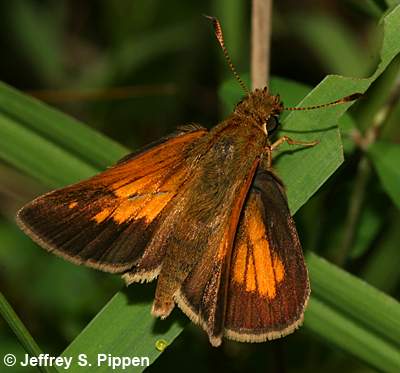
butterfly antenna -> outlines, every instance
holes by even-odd
[[[284,107],[284,110],[290,111],[294,111],[311,110],[322,108],[334,106],[345,103],[357,100],[358,99],[364,95],[361,93],[355,93],[348,96],[346,96],[342,98],[329,103],[317,105],[306,107]]]
[[[239,83],[244,92],[245,92],[249,95],[250,95],[250,91],[240,77],[235,68],[228,52],[225,45],[224,40],[222,29],[220,23],[218,19],[214,17],[206,15],[203,15],[212,22],[214,29],[215,35],[219,43],[224,54],[224,55],[229,67],[233,73],[234,76]]]

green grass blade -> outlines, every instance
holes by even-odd
[[[374,286],[384,291],[391,292],[395,292],[400,282],[399,262],[392,259],[398,257],[398,244],[400,241],[400,231],[398,228],[400,225],[400,216],[395,212],[391,222],[386,228],[386,234],[379,246],[379,250],[375,250],[362,270],[361,277]]]
[[[400,208],[400,170],[399,166],[400,158],[400,145],[381,141],[378,141],[369,147],[367,151],[373,163],[381,181],[383,187],[387,193],[392,199],[395,204]]]
[[[311,48],[317,57],[329,71],[333,71],[339,74],[363,77],[371,70],[373,61],[363,50],[360,46],[356,37],[352,30],[346,26],[344,21],[325,13],[316,14],[296,13],[290,18],[289,23],[297,30],[300,35],[299,37]],[[326,43],[328,39],[335,48],[327,48]]]
[[[349,352],[381,371],[388,372],[395,372],[400,370],[400,355],[399,348],[394,346],[361,325],[356,321],[337,311],[335,307],[331,307],[317,297],[312,297],[305,315],[305,326],[309,330],[345,351]]]
[[[40,134],[34,132],[28,127],[20,124],[23,123],[15,120],[10,117],[0,113],[0,157],[14,166],[21,171],[37,179],[50,188],[54,188],[77,181],[81,178],[93,175],[98,169],[78,158],[73,154],[65,150],[58,144],[51,142]],[[61,168],[63,172],[55,172]],[[5,90],[0,90],[4,94]]]
[[[56,143],[58,147],[62,148],[78,158],[97,168],[103,168],[118,159],[127,153],[128,149],[108,138],[99,132],[95,131],[72,118],[31,97],[22,95],[16,90],[0,82],[0,112],[14,121],[47,140]],[[25,148],[20,148],[19,152],[25,152]]]
[[[323,302],[329,304],[339,312],[346,314],[361,324],[365,325],[368,329],[383,337],[400,348],[400,305],[397,301],[358,278],[319,257],[313,254],[307,256],[308,261],[313,295]]]
[[[2,293],[0,291],[0,313],[9,326],[17,337],[19,341],[23,347],[30,356],[39,356],[42,352],[37,344],[23,323],[15,312]],[[48,366],[38,366],[39,370],[44,373],[52,373],[59,372],[54,367]]]
[[[175,319],[160,321],[150,316],[151,304],[148,300],[145,304],[141,304],[141,300],[138,301],[138,294],[143,293],[143,285],[138,284],[131,287],[127,290],[120,292],[113,297],[107,306],[103,308],[91,322],[61,355],[68,357],[71,356],[76,357],[81,353],[87,354],[88,362],[91,362],[92,366],[82,367],[75,365],[70,372],[92,372],[94,366],[97,372],[108,372],[110,368],[107,364],[99,365],[97,361],[98,353],[110,353],[114,356],[147,357],[151,365],[162,352],[157,346],[158,341],[164,340],[169,346],[181,331],[185,322],[180,323]],[[135,368],[135,371],[141,371],[147,366]]]

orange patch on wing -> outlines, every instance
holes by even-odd
[[[255,291],[257,290],[257,286],[256,277],[257,276],[256,269],[254,264],[254,260],[251,256],[246,269],[245,277],[246,291],[251,292],[251,291]]]
[[[273,263],[273,267],[276,279],[278,283],[282,281],[284,278],[285,273],[284,266],[282,262],[277,255],[274,255]]]
[[[246,271],[246,261],[248,250],[247,244],[245,242],[241,241],[241,242],[236,244],[238,245],[236,248],[237,252],[234,265],[234,279],[238,282],[243,283]]]
[[[123,201],[116,209],[112,215],[113,220],[120,224],[133,219],[145,219],[146,223],[152,222],[155,218],[164,208],[171,199],[175,196],[177,192],[187,174],[186,169],[182,168],[165,180],[157,174],[145,176],[129,183],[126,178],[111,185],[115,196]]]
[[[94,216],[93,217],[91,220],[95,220],[97,223],[101,223],[105,220],[110,216],[111,210],[109,208],[105,208],[102,210]]]
[[[78,204],[78,202],[74,201],[75,202],[71,202],[68,206],[69,209],[71,209],[75,208]]]
[[[168,177],[165,175],[158,173],[154,173],[140,178],[132,182],[129,182],[129,178],[125,178],[114,183],[111,186],[115,195],[124,198],[140,194],[163,192],[171,192],[177,190],[184,180],[187,174],[187,169],[183,167],[179,168],[172,175]],[[169,167],[165,172],[170,172]]]
[[[148,187],[147,182],[158,184],[159,180],[159,176],[163,174],[163,170],[169,170],[176,164],[181,163],[182,159],[182,153],[186,146],[196,139],[203,136],[208,132],[205,130],[199,130],[194,132],[181,135],[170,139],[165,143],[148,150],[123,163],[118,164],[99,175],[94,177],[91,182],[95,184],[99,184],[108,187],[113,190],[123,188],[118,192],[117,196],[127,196],[136,194]],[[152,188],[153,193],[157,191],[156,186]],[[130,183],[134,178],[135,182]]]
[[[127,199],[122,202],[119,205],[112,214],[112,218],[117,224],[121,224],[130,220],[134,217],[137,212],[142,205],[143,204],[139,201],[132,201],[128,199]]]
[[[101,222],[111,214],[111,217],[116,223],[121,224],[136,219],[143,219],[148,223],[152,222],[155,218],[164,208],[167,204],[176,194],[186,175],[186,170],[182,168],[177,173],[173,174],[165,180],[157,174],[146,176],[129,183],[129,178],[125,178],[110,185],[115,197],[111,203],[109,200],[109,206],[115,205],[113,213],[108,209],[103,210],[94,217],[97,222]]]
[[[252,205],[245,217],[246,236],[249,241],[247,242],[242,238],[239,239],[237,250],[238,250],[233,269],[234,273],[234,280],[245,285],[246,292],[256,291],[269,298],[275,298],[277,285],[284,279],[285,270],[282,262],[277,255],[272,255],[261,214],[254,204],[254,200],[248,202]]]
[[[174,194],[173,193],[163,192],[165,193],[160,193],[152,196],[151,200],[147,204],[139,213],[136,218],[144,218],[147,224],[148,223],[152,222],[155,218],[163,209],[172,198],[173,198]]]
[[[129,183],[127,179],[121,180],[111,185],[115,195],[122,198],[131,196],[137,194],[141,194],[146,191],[149,192],[154,192],[158,186],[159,182],[155,179],[153,174],[153,177],[149,176],[150,177],[144,177]]]
[[[151,223],[173,197],[174,193],[146,193],[148,194],[138,195],[131,198],[120,199],[114,202],[114,208],[107,207],[102,210],[91,219],[94,220],[99,224],[108,218],[112,218],[115,223],[120,224],[137,219],[144,219],[146,223]]]

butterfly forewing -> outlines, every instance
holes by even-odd
[[[123,272],[132,267],[139,258],[143,257],[148,240],[167,206],[178,193],[190,175],[193,160],[192,151],[194,144],[208,132],[203,128],[192,128],[164,139],[143,151],[126,157],[113,167],[85,181],[49,193],[36,199],[21,209],[18,215],[19,225],[36,241],[47,249],[71,261],[111,272]],[[163,258],[159,257],[157,263],[150,263],[156,267]]]

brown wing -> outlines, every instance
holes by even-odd
[[[239,341],[260,342],[281,337],[292,332],[301,324],[305,307],[309,297],[310,290],[307,271],[295,226],[290,214],[282,184],[271,171],[259,170],[256,176],[245,205],[243,209],[232,255],[225,321],[225,334],[228,338]]]
[[[155,227],[160,220],[170,201],[174,198],[190,175],[193,158],[192,151],[197,141],[207,133],[206,129],[194,127],[163,139],[140,152],[127,156],[111,168],[85,181],[49,193],[36,199],[22,208],[18,214],[17,220],[22,229],[34,240],[45,248],[77,264],[84,264],[95,268],[114,273],[126,271],[140,260],[144,261],[141,267],[141,279],[153,279],[162,260],[162,256],[152,255],[146,260],[146,245]]]
[[[196,323],[200,324],[207,333],[212,345],[217,346],[221,344],[224,328],[225,309],[227,298],[227,290],[229,282],[229,271],[231,252],[241,211],[256,170],[259,160],[256,158],[249,169],[243,168],[246,172],[240,182],[240,186],[232,196],[230,188],[223,189],[226,194],[222,203],[215,210],[219,209],[218,223],[207,232],[206,248],[194,267],[186,277],[175,297],[178,306]]]

